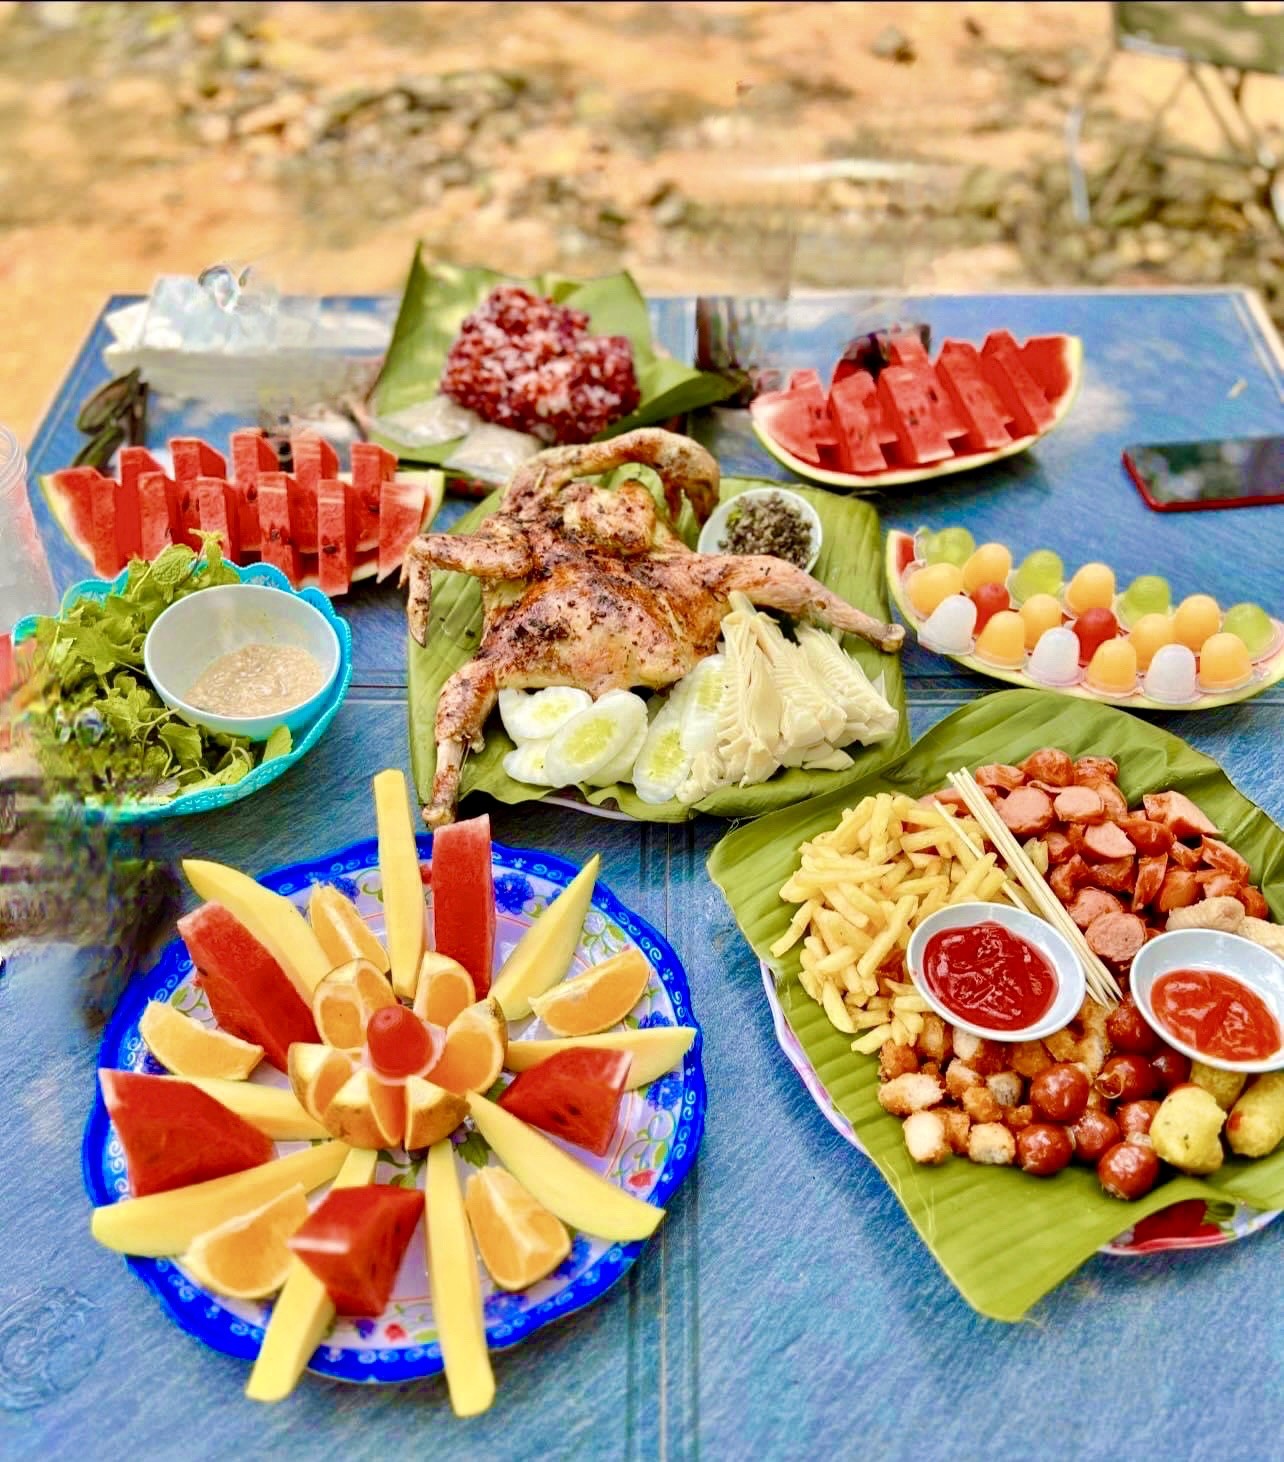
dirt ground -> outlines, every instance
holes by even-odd
[[[289,290],[397,291],[417,237],[437,255],[525,273],[551,267],[582,275],[624,265],[651,291],[759,290],[852,286],[963,288],[1049,282],[1246,282],[1263,290],[1279,315],[1284,248],[1263,169],[1172,163],[1134,147],[1141,123],[1177,79],[1170,61],[1121,56],[1085,125],[1086,157],[1094,169],[1123,164],[1086,229],[1069,211],[1066,118],[1110,45],[1108,6],[1093,3],[313,4],[0,3],[0,419],[29,434],[106,294],[147,290],[157,273],[193,273],[222,258],[253,262]],[[1261,125],[1284,118],[1284,81],[1250,79],[1245,106]],[[1216,148],[1216,127],[1189,98],[1173,119],[1187,144]]]

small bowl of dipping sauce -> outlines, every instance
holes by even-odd
[[[340,671],[341,649],[335,630],[321,611],[295,593],[259,584],[243,583],[211,587],[176,601],[157,618],[144,642],[144,668],[161,700],[185,719],[215,731],[263,741],[282,724],[294,733],[309,723],[322,708]]]
[[[1085,997],[1085,975],[1073,947],[1054,927],[1026,911],[1007,905],[975,902],[944,908],[929,916],[915,929],[908,946],[908,965],[916,988],[933,1010],[947,1022],[980,1037],[1009,1042],[1039,1039],[1065,1027],[1076,1015]]]
[[[1237,935],[1206,929],[1188,929],[1162,934],[1147,942],[1133,959],[1130,972],[1130,990],[1142,1015],[1162,1039],[1186,1055],[1218,1069],[1250,1074],[1284,1069],[1284,961],[1263,946]]]
[[[782,487],[746,490],[722,502],[706,521],[698,540],[699,552],[711,554],[771,554],[784,559],[809,572],[818,560],[823,534],[820,517],[810,503],[798,493]]]

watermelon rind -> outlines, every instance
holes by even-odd
[[[1018,687],[1050,692],[1130,710],[1143,710],[1169,713],[1215,709],[1251,699],[1284,680],[1284,625],[1275,620],[1280,642],[1274,654],[1255,664],[1253,681],[1233,691],[1202,694],[1196,699],[1178,704],[1154,700],[1139,691],[1120,697],[1105,695],[1082,684],[1054,687],[1031,678],[1024,669],[1006,670],[991,665],[973,655],[945,655],[951,660],[980,674]],[[898,568],[901,553],[907,541],[912,544],[914,536],[901,530],[889,530],[886,542],[886,571],[889,590],[896,609],[904,623],[917,637],[924,621],[913,609],[908,599],[904,579]],[[945,654],[933,649],[930,653]]]
[[[1078,337],[1066,335],[1065,340],[1066,361],[1071,383],[1059,400],[1053,420],[1042,432],[1026,435],[990,451],[955,456],[931,465],[863,474],[836,471],[809,463],[791,453],[774,440],[750,412],[753,431],[764,449],[781,464],[801,478],[856,493],[878,493],[894,487],[916,484],[978,468],[1023,452],[1059,425],[1071,408],[1081,386],[1083,355],[1082,341]]]

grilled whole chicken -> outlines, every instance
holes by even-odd
[[[472,534],[427,533],[414,540],[406,556],[402,581],[409,580],[408,616],[412,635],[422,646],[429,626],[431,569],[462,572],[481,580],[484,621],[479,650],[443,685],[436,711],[436,773],[425,819],[432,827],[453,821],[464,753],[483,745],[483,727],[501,691],[571,684],[597,696],[613,688],[667,688],[715,649],[731,592],[741,591],[755,604],[856,633],[887,652],[900,648],[904,629],[872,619],[791,563],[769,555],[713,555],[691,552],[660,513],[646,484],[632,479],[608,491],[582,479],[632,464],[650,466],[662,481],[670,520],[676,522],[684,495],[702,523],[718,501],[719,469],[714,457],[690,439],[656,429],[642,429],[602,442],[549,449],[521,464],[505,490],[498,510]]]

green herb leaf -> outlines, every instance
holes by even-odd
[[[456,1154],[472,1166],[480,1168],[487,1166],[490,1149],[489,1145],[478,1131],[472,1129],[455,1149]]]

